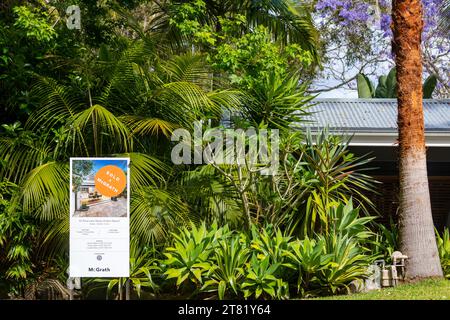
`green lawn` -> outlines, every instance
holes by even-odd
[[[333,300],[450,300],[450,280],[425,280],[417,283],[403,285],[393,288],[388,288],[372,291],[365,293],[352,294],[348,295],[330,296],[318,298],[318,299]]]

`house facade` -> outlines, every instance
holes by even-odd
[[[96,174],[92,173],[91,174],[85,177],[82,182],[78,190],[77,202],[77,208],[80,208],[83,203],[87,204],[89,202],[91,205],[94,201],[97,202],[101,200],[108,200],[111,198],[103,196],[99,193],[95,187],[95,175]]]
[[[334,134],[354,136],[349,146],[352,153],[359,155],[369,154],[376,159],[369,166],[374,169],[369,173],[383,184],[376,190],[380,193],[370,195],[384,221],[389,221],[389,217],[396,218],[399,203],[398,198],[398,175],[397,110],[397,99],[315,99],[308,110],[311,114],[308,118],[309,122],[303,125],[313,133],[326,127]],[[437,229],[441,231],[445,227],[450,227],[450,99],[444,100],[423,100],[427,152],[427,164],[433,220]]]

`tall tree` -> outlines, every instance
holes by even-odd
[[[399,160],[400,202],[399,214],[401,250],[409,257],[407,269],[407,279],[415,279],[433,277],[442,277],[442,273],[437,248],[432,217],[427,173],[426,152],[424,129],[424,120],[422,98],[422,71],[421,38],[423,26],[423,8],[420,0],[394,0],[392,14],[393,26],[393,48],[395,55],[397,73],[398,97]]]

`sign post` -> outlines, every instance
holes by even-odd
[[[129,207],[130,203],[129,184],[129,158],[70,158],[70,165],[70,277],[129,277]]]

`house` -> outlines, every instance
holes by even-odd
[[[99,202],[101,200],[105,201],[111,199],[108,197],[106,197],[100,194],[95,187],[95,173],[91,173],[83,179],[81,184],[78,189],[77,204],[77,208],[81,207],[82,203],[89,203],[91,204],[95,202]]]
[[[87,197],[91,193],[92,195],[95,191],[95,185],[94,178],[95,178],[93,173],[89,174],[91,175],[86,176],[83,180],[81,185],[79,188],[79,192]]]
[[[370,195],[384,219],[388,220],[389,216],[395,217],[398,206],[397,123],[397,99],[315,99],[308,110],[312,114],[306,118],[311,121],[302,125],[309,128],[313,133],[328,126],[330,132],[337,134],[353,135],[349,150],[358,155],[370,154],[376,157],[370,166],[377,168],[370,173],[378,180],[384,184],[379,189],[380,195]],[[426,144],[427,148],[427,164],[433,219],[436,227],[441,231],[445,226],[450,227],[450,99],[443,100],[423,100]]]

